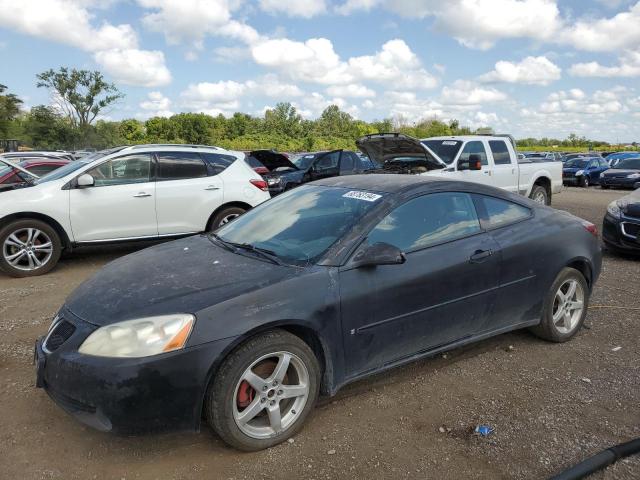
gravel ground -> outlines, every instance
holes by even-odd
[[[226,447],[206,425],[199,434],[119,437],[90,430],[66,415],[41,390],[34,389],[34,370],[31,364],[34,339],[45,332],[54,313],[76,286],[107,262],[134,249],[130,247],[83,250],[65,258],[51,274],[30,279],[0,278],[0,479],[147,479],[366,478],[386,479],[543,478],[605,447],[640,436],[640,259],[605,254],[602,276],[593,294],[586,327],[569,344],[548,344],[523,331],[507,334],[350,385],[332,399],[324,400],[296,439],[261,453],[243,454]],[[571,212],[600,225],[607,204],[626,192],[570,188],[554,199],[554,206]],[[592,479],[640,479],[640,457],[636,456],[617,463]],[[496,431],[486,438],[473,435],[472,428],[480,423],[492,425]]]

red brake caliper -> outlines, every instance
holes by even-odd
[[[237,396],[237,406],[240,408],[246,408],[252,401],[255,395],[255,391],[250,385],[247,381],[242,381],[239,386]]]

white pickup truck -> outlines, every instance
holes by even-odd
[[[358,148],[383,170],[393,172],[437,176],[486,184],[526,196],[537,202],[550,205],[552,195],[562,191],[562,162],[518,160],[513,138],[506,135],[491,136],[485,135],[437,137],[418,139],[400,133],[385,133],[364,136],[356,142]]]

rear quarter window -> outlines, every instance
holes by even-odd
[[[217,175],[221,173],[233,163],[238,159],[234,156],[230,155],[211,153],[205,153],[201,152],[200,155],[205,161],[209,170],[209,175]],[[253,158],[258,165],[255,166],[248,162],[252,168],[263,166],[262,163],[253,157],[247,157],[247,161],[249,158]]]
[[[480,195],[479,199],[484,209],[486,216],[485,220],[488,224],[488,228],[496,228],[524,220],[530,217],[532,213],[530,209],[510,201],[488,196]]]

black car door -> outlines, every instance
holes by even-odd
[[[467,193],[450,192],[425,195],[408,201],[391,212],[371,231],[361,247],[379,242],[393,244],[405,252],[406,262],[399,265],[386,265],[373,268],[350,268],[348,262],[340,271],[341,314],[347,370],[350,376],[380,368],[385,365],[475,334],[485,323],[494,299],[494,290],[498,281],[498,256],[492,254],[497,246],[490,236],[482,231],[471,196]]]
[[[310,174],[311,180],[316,180],[324,178],[339,176],[339,166],[341,150],[334,151],[328,152],[318,157],[314,162],[310,170]]]
[[[339,176],[347,175],[358,173],[358,159],[355,154],[347,151],[342,151],[340,159],[340,167]]]

